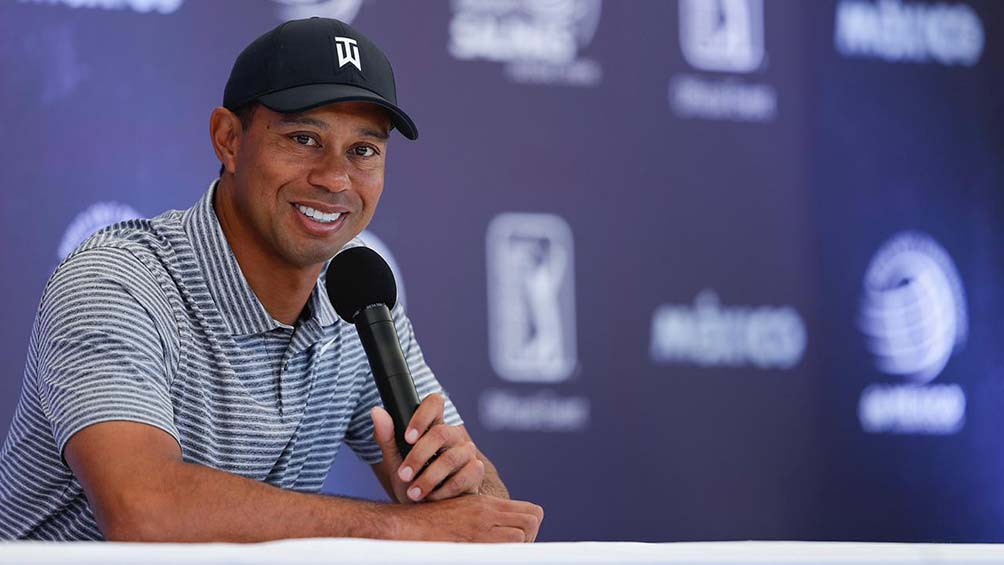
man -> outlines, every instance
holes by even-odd
[[[399,306],[392,313],[422,401],[405,435],[412,448],[403,461],[395,444],[392,421],[382,407],[355,329],[336,318],[323,285],[324,266],[340,249],[362,244],[354,239],[371,220],[382,191],[389,133],[393,127],[415,140],[415,124],[397,105],[392,68],[381,51],[357,31],[337,20],[314,18],[287,22],[257,39],[239,55],[226,86],[223,106],[211,112],[211,140],[222,165],[221,176],[193,208],[115,225],[93,236],[66,259],[47,284],[32,333],[21,398],[0,459],[0,534],[5,538],[195,541],[255,541],[291,537],[350,536],[398,539],[533,542],[543,513],[537,505],[511,500],[493,465],[474,445],[422,357],[409,322]],[[369,463],[393,501],[390,505],[317,494],[342,441]]]

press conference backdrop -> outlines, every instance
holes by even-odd
[[[993,1],[839,0],[804,2],[776,0],[465,0],[417,2],[386,0],[6,0],[0,4],[0,266],[0,431],[8,427],[19,391],[28,336],[42,287],[59,260],[97,228],[118,220],[189,207],[214,179],[218,166],[208,139],[208,113],[218,104],[233,58],[248,41],[286,19],[322,14],[351,22],[385,48],[396,68],[400,100],[421,127],[418,143],[393,139],[381,207],[364,237],[394,264],[423,350],[483,450],[497,463],[514,496],[546,507],[542,540],[650,540],[798,539],[1004,542],[1004,46],[1004,4]],[[327,492],[382,497],[370,472],[348,450],[341,452],[325,487]]]

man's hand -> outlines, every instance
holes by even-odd
[[[413,446],[408,456],[402,459],[395,438],[392,418],[383,408],[375,407],[371,414],[374,424],[374,437],[381,449],[393,492],[398,501],[403,503],[410,502],[443,500],[466,494],[480,494],[486,471],[485,463],[478,458],[479,452],[469,436],[461,426],[451,426],[444,423],[444,398],[438,394],[432,394],[425,398],[413,416],[405,434],[405,440]]]
[[[413,539],[429,541],[531,543],[536,539],[543,516],[543,510],[540,506],[527,502],[510,500],[487,496],[464,495],[448,500],[425,504],[401,505],[390,505],[400,510],[401,522],[404,526],[397,539]]]

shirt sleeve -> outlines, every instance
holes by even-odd
[[[413,326],[399,303],[392,309],[392,315],[399,338],[420,399],[434,393],[440,393],[445,397],[444,418],[445,422],[451,425],[461,425],[463,421],[449,397],[425,361],[420,347],[415,337]],[[366,463],[374,464],[382,461],[382,452],[373,438],[373,427],[370,412],[374,406],[382,405],[378,391],[367,363],[363,363],[364,369],[360,370],[361,393],[347,430],[345,441],[356,454]]]
[[[100,422],[122,420],[150,425],[165,431],[178,441],[179,435],[175,426],[169,384],[170,348],[164,327],[172,322],[170,307],[151,271],[128,250],[99,247],[79,253],[60,266],[48,284],[40,306],[36,328],[39,351],[37,372],[41,405],[50,421],[54,438],[61,455],[68,440],[81,429]]]

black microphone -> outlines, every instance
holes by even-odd
[[[393,419],[396,441],[403,458],[412,448],[404,439],[406,427],[420,404],[417,391],[403,352],[390,311],[396,303],[397,291],[392,271],[380,255],[366,247],[354,247],[341,252],[332,259],[327,270],[326,287],[331,304],[342,319],[355,325],[370,365],[383,405]]]

